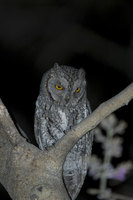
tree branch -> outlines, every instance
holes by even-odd
[[[0,182],[5,188],[8,192],[10,196],[13,200],[53,200],[57,199],[60,200],[70,200],[69,196],[64,185],[62,177],[62,166],[56,159],[54,154],[50,154],[46,151],[44,152],[40,150],[40,149],[29,143],[20,135],[15,126],[8,112],[0,99]]]
[[[8,138],[8,139],[12,145],[16,145],[19,141],[19,140],[23,139],[22,138],[20,134],[19,135],[17,129],[14,124],[10,117],[8,112],[2,102],[0,98],[0,130],[2,129],[5,133]]]
[[[67,133],[62,140],[59,141],[55,146],[55,153],[56,151],[58,158],[59,156],[61,160],[64,160],[66,156],[70,150],[74,145],[84,134],[93,129],[105,118],[113,112],[123,106],[128,104],[133,97],[133,83],[130,84],[130,85],[121,92],[112,98],[103,103],[89,116],[80,123],[72,128],[72,130]]]
[[[27,142],[19,133],[16,128],[5,107],[0,100],[0,181],[6,189],[13,200],[53,200],[57,199],[60,200],[70,200],[69,196],[65,188],[64,183],[62,177],[62,170],[64,161],[66,156],[76,142],[87,132],[91,130],[95,127],[106,117],[114,111],[124,105],[127,105],[133,97],[133,82],[125,89],[120,93],[111,99],[102,104],[88,117],[76,126],[70,131],[57,143],[53,146],[47,151],[42,151],[33,145]]]

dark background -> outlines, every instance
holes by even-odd
[[[43,73],[47,70],[52,67],[55,62],[61,64],[68,65],[79,68],[81,67],[86,70],[86,77],[88,81],[88,96],[93,110],[101,103],[119,92],[133,80],[133,7],[132,0],[104,0],[102,1],[96,0],[13,0],[1,0],[0,3],[0,95],[15,122],[19,124],[27,133],[34,144],[33,124],[35,103],[39,90],[40,81]],[[115,113],[119,119],[123,119],[128,123],[128,127],[124,136],[124,150],[122,160],[133,160],[133,132],[132,121],[133,101],[126,107],[124,107],[117,111]],[[112,188],[116,191],[133,197],[133,174],[131,173],[126,182]],[[85,193],[86,189],[95,185],[89,177],[87,177],[83,188],[78,200],[91,198]],[[1,193],[4,199],[9,199],[7,194],[1,187]],[[98,151],[96,143],[93,145],[94,151]]]

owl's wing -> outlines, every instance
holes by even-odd
[[[42,136],[43,132],[42,131],[42,124],[46,124],[47,122],[45,116],[43,116],[43,114],[42,110],[38,109],[38,106],[36,105],[35,115],[34,122],[34,130],[36,141],[39,146],[40,149],[43,150],[44,150]],[[44,126],[45,132],[47,131],[46,128],[46,126]]]
[[[84,182],[85,177],[87,173],[89,158],[90,153],[91,155],[92,141],[92,135],[84,135],[86,136],[82,137],[69,153],[66,158],[63,169],[64,169],[63,174],[65,184],[69,194],[71,196],[72,200],[76,199],[76,198],[79,193]]]
[[[92,111],[90,105],[89,101],[87,101],[86,106],[87,116],[90,115]]]
[[[87,173],[89,158],[89,157],[91,153],[93,137],[93,133],[91,132],[88,134],[87,134],[80,139],[75,145],[69,153],[66,158],[63,169],[64,169],[63,174],[65,184],[69,194],[71,196],[72,200],[75,200],[80,191],[82,186],[84,182],[85,177]],[[89,104],[87,105],[87,109],[88,115],[89,115],[91,111]]]
[[[59,140],[64,134],[64,133],[60,128],[56,122],[56,117],[54,117],[50,114],[54,112],[50,112],[46,105],[45,104],[43,99],[39,96],[36,102],[36,108],[35,112],[34,127],[35,137],[40,149],[45,150],[47,149],[47,147],[51,146]],[[56,115],[57,117],[57,112]]]
[[[45,149],[48,145],[49,147],[52,141],[52,138],[51,137],[48,129],[49,125],[49,120],[47,116],[46,111],[44,100],[39,96],[36,102],[35,116],[34,121],[34,129],[36,141],[38,144],[40,149],[45,150]]]

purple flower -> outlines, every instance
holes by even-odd
[[[124,181],[126,179],[127,169],[124,167],[120,167],[120,168],[117,173],[116,173],[114,178],[120,181]]]
[[[133,166],[131,162],[129,161],[127,162],[121,163],[121,164],[117,166],[118,167],[111,172],[113,173],[110,173],[109,178],[111,179],[115,179],[120,181],[124,181],[126,178],[126,176],[129,170],[131,170]]]

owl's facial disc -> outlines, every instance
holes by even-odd
[[[84,71],[83,70],[79,70],[79,72],[76,77],[70,77],[66,75],[66,77],[61,76],[61,74],[56,73],[56,75],[49,78],[47,83],[48,87],[47,88],[50,98],[52,98],[53,102],[54,104],[54,102],[61,106],[66,107],[69,105],[70,105],[74,106],[78,104],[79,101],[82,97],[85,92],[85,87],[86,83],[84,75]]]

